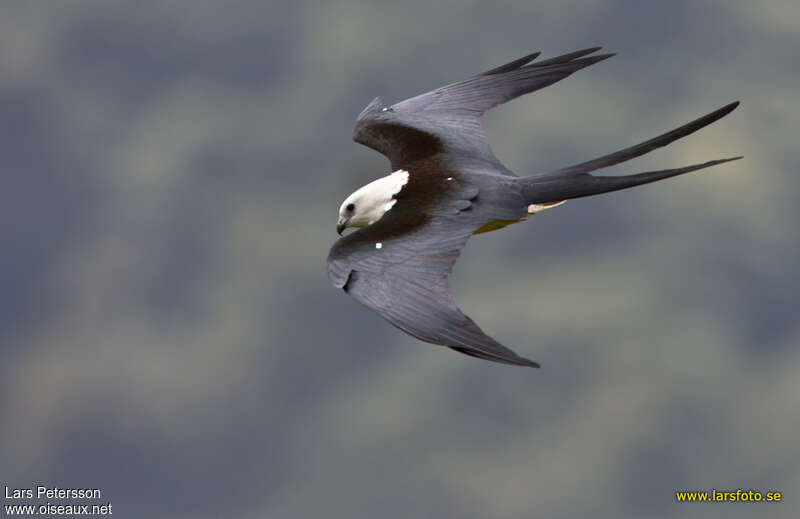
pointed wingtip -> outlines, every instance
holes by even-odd
[[[744,156],[736,156],[734,157],[720,159],[718,163],[720,164],[722,163],[734,161],[739,160],[744,158]]]
[[[572,52],[563,56],[567,56],[572,57],[572,59],[590,54],[591,54],[603,49],[603,46],[595,46],[593,47],[587,48]]]
[[[731,112],[735,109],[740,105],[740,100],[735,101],[730,103],[722,107],[713,113],[718,114],[720,118],[726,115]]]
[[[588,48],[547,59],[542,61],[531,63],[525,67],[539,67],[563,64],[594,53],[603,48],[598,46],[596,47]],[[614,54],[607,54],[609,55],[595,56],[590,56],[583,59],[597,59],[595,58],[606,59]]]
[[[594,63],[613,57],[617,55],[617,53],[605,53],[607,54],[602,54],[598,55],[590,56],[584,59],[590,60],[594,60],[593,63]]]
[[[514,365],[524,367],[539,368],[542,366],[537,362],[533,361],[525,357],[517,355],[515,359],[511,363]]]
[[[612,58],[618,54],[615,52],[610,52],[607,54],[599,54],[595,56],[589,56],[588,60],[593,58],[596,60],[595,63],[599,62],[597,61],[602,61],[609,58]]]
[[[528,64],[539,56],[542,52],[534,52],[527,55],[500,66],[479,74],[482,76],[493,75],[508,72],[522,67]]]
[[[511,359],[500,360],[494,359],[486,359],[496,362],[508,365],[523,367],[537,368],[537,369],[542,367],[539,363],[526,358],[525,357],[517,356],[517,358]]]
[[[561,59],[566,58],[567,60],[571,60],[592,54],[599,51],[604,48],[601,46],[596,46],[594,47],[586,48],[553,58],[554,59]]]
[[[533,61],[540,56],[542,52],[535,52],[480,74],[481,76],[492,75],[507,72],[521,68],[534,67],[538,67],[561,64],[592,54],[602,49],[600,46],[583,49],[537,62]],[[588,60],[592,60],[589,64],[604,60],[615,55],[614,53],[593,56],[590,56],[581,61]]]

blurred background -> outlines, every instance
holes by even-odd
[[[788,517],[797,514],[800,484],[799,174],[798,169],[800,8],[787,1],[633,1],[393,2],[372,0],[202,3],[184,2],[4,2],[0,8],[0,439],[0,480],[4,486],[99,487],[118,517],[386,518],[673,517]],[[739,98],[743,105],[729,116],[679,143],[603,173],[632,173],[744,154],[744,160],[645,187],[576,201],[468,243],[451,281],[457,301],[490,335],[543,365],[539,371],[486,363],[411,339],[329,284],[324,268],[340,202],[354,189],[390,171],[384,157],[351,141],[352,122],[376,94],[391,103],[494,67],[537,49],[547,57],[595,45],[619,55],[488,114],[484,121],[496,154],[518,174],[541,172],[596,157],[661,133]],[[676,504],[676,489],[782,489],[784,504]]]

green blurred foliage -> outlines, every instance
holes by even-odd
[[[494,517],[751,517],[757,509],[747,505],[678,505],[676,489],[782,489],[787,503],[757,506],[759,517],[790,517],[800,481],[800,328],[798,318],[798,123],[796,50],[800,42],[800,11],[789,1],[567,2],[233,2],[6,2],[0,8],[1,215],[0,324],[0,480],[9,486],[99,487],[123,517]],[[391,103],[537,50],[552,55],[600,44],[619,56],[488,114],[485,123],[496,154],[520,175],[578,162],[648,138],[738,98],[744,104],[730,116],[681,142],[613,171],[632,172],[742,154],[745,160],[663,183],[565,204],[521,224],[471,240],[456,268],[452,286],[461,305],[488,333],[543,365],[541,370],[514,369],[482,362],[412,340],[327,284],[324,265],[341,200],[355,188],[389,171],[384,158],[350,141],[352,121],[376,94]]]

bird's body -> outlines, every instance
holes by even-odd
[[[718,164],[732,159],[724,159],[682,168],[615,177],[591,176],[591,171],[624,162],[692,133],[731,112],[738,103],[733,103],[677,129],[640,144],[596,159],[548,173],[519,177],[506,168],[493,154],[478,119],[489,108],[563,79],[577,70],[612,56],[607,54],[584,57],[596,51],[596,47],[532,64],[538,52],[484,73],[387,107],[377,98],[357,118],[353,139],[383,153],[391,162],[394,172],[367,185],[350,195],[340,207],[337,229],[360,227],[335,243],[328,257],[328,274],[333,283],[402,330],[426,342],[444,345],[471,356],[502,363],[538,367],[537,363],[524,358],[485,335],[475,323],[457,308],[448,290],[447,278],[459,253],[471,235],[499,229],[567,200],[639,185]]]

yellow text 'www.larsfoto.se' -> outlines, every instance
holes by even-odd
[[[678,502],[763,502],[774,503],[781,502],[783,498],[782,491],[774,490],[764,492],[746,489],[726,490],[711,489],[710,491],[676,491],[675,495]]]

